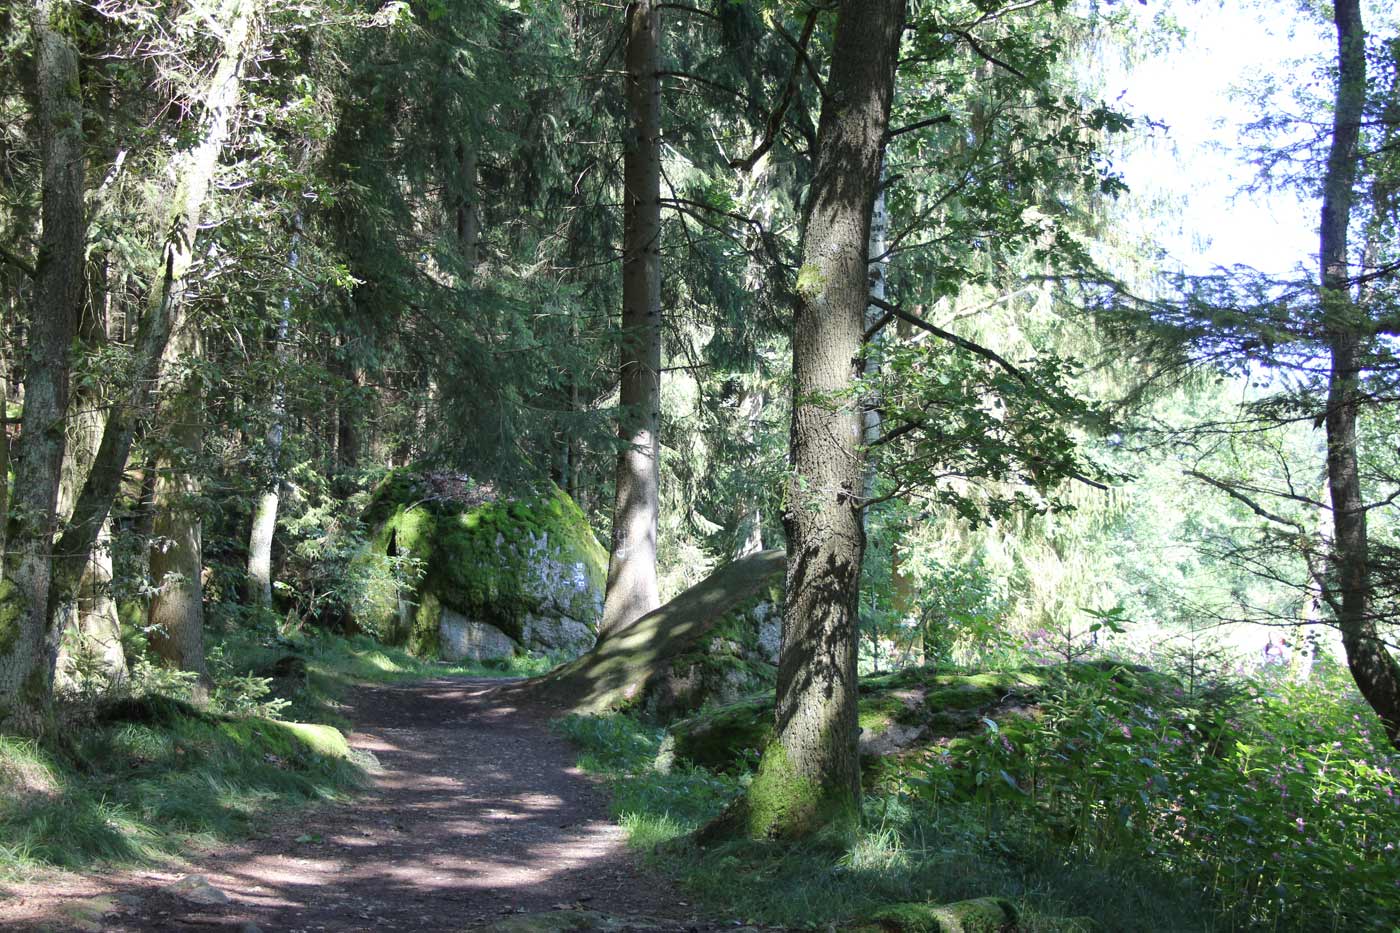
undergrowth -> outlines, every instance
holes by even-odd
[[[752,773],[721,777],[670,759],[666,734],[621,716],[565,719],[561,729],[582,746],[581,767],[609,778],[615,815],[650,860],[679,879],[708,909],[741,919],[795,927],[824,926],[869,916],[884,905],[909,901],[946,902],[994,894],[1015,901],[1023,930],[1389,930],[1400,928],[1400,795],[1395,762],[1363,708],[1339,702],[1340,680],[1301,685],[1261,679],[1188,695],[1166,678],[1087,668],[1043,698],[1036,717],[983,722],[971,739],[868,767],[863,828],[853,843],[782,844],[742,840],[699,849],[688,838],[743,791]]]

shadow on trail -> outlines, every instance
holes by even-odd
[[[518,698],[496,693],[501,681],[444,679],[405,685],[365,687],[355,693],[353,746],[371,752],[380,762],[370,790],[350,804],[287,816],[282,823],[260,826],[257,838],[212,854],[192,857],[191,874],[201,874],[231,899],[229,903],[202,908],[157,890],[173,876],[124,879],[115,893],[140,897],[133,909],[104,923],[105,930],[232,930],[249,921],[263,931],[460,930],[496,920],[511,912],[538,912],[576,904],[614,915],[676,916],[677,900],[658,879],[639,876],[627,852],[623,832],[608,819],[605,794],[574,768],[575,750],[550,729],[545,711],[518,705]]]

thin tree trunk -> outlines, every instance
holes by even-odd
[[[746,491],[741,494],[739,506],[740,513],[737,540],[734,556],[737,559],[761,552],[763,548],[762,511],[759,502],[753,493]],[[744,441],[752,448],[756,443],[766,402],[766,393],[761,387],[743,391],[737,411],[744,424]]]
[[[0,307],[0,562],[3,562],[9,501],[9,476],[11,455],[8,419],[9,389],[13,312],[15,301],[14,290],[6,278],[1,296],[4,303]]]
[[[158,229],[166,232],[160,268],[154,272],[148,292],[151,300],[136,337],[134,382],[126,397],[112,404],[100,444],[69,523],[54,546],[53,604],[60,604],[72,598],[119,489],[139,423],[150,407],[154,387],[159,383],[168,344],[183,310],[183,299],[202,212],[240,95],[242,69],[250,35],[256,0],[226,0],[213,15],[224,25],[222,50],[204,90],[202,124],[197,144],[173,156],[169,172],[176,182]]]
[[[1332,141],[1325,174],[1320,231],[1320,271],[1323,317],[1326,322],[1330,361],[1326,418],[1328,479],[1333,509],[1333,600],[1349,667],[1358,688],[1381,719],[1390,742],[1400,749],[1400,668],[1378,635],[1373,608],[1366,507],[1361,484],[1356,426],[1361,393],[1363,311],[1352,302],[1347,250],[1348,230],[1359,158],[1358,140],[1366,92],[1365,36],[1359,0],[1336,0],[1334,11],[1337,30],[1339,72]]]
[[[661,29],[659,12],[652,0],[633,0],[627,11],[626,90],[628,125],[624,155],[624,220],[620,414],[619,437],[624,447],[618,454],[610,561],[600,638],[624,629],[659,605],[656,565],[656,548],[659,506],[659,441],[661,342],[661,216],[660,211],[661,149],[659,51]]]
[[[877,302],[884,302],[887,296],[886,277],[888,262],[886,255],[889,226],[889,217],[882,165],[881,183],[873,205],[869,244],[869,295],[871,300],[865,311],[865,325],[868,330],[878,322],[884,312]],[[862,436],[864,444],[871,444],[879,437],[882,418],[876,398],[868,397],[864,400],[862,415]],[[862,494],[865,500],[873,498],[876,478],[874,469],[868,463],[865,468]],[[863,375],[869,378],[879,373],[879,363],[874,353],[866,353],[863,365]],[[881,339],[877,333],[876,342]]]
[[[285,429],[286,407],[286,393],[282,370],[288,358],[289,321],[291,312],[291,298],[284,295],[276,332],[274,355],[277,371],[272,400],[272,420],[266,436],[266,449],[269,472],[268,481],[255,506],[250,531],[247,571],[247,598],[254,606],[268,607],[272,606],[272,553],[282,482],[281,456]],[[291,239],[290,268],[298,269],[301,218],[298,214]]]
[[[748,832],[757,836],[803,836],[825,825],[845,826],[858,820],[860,788],[857,712],[858,595],[865,540],[861,517],[863,479],[860,406],[844,398],[856,378],[869,295],[869,238],[893,93],[896,60],[905,18],[905,0],[844,0],[840,4],[809,199],[793,333],[794,395],[790,444],[793,473],[784,520],[788,544],[786,594],[777,689],[776,739],[765,751],[748,798]]]
[[[56,23],[69,13],[60,0],[35,0],[31,13],[42,172],[42,231],[34,286],[25,372],[25,401],[13,499],[10,504],[0,592],[0,714],[25,730],[37,728],[51,697],[55,654],[48,630],[53,535],[56,527],[56,504],[66,441],[65,428],[69,391],[70,349],[83,299],[83,260],[86,236],[83,119],[77,51]]]
[[[169,450],[160,457],[156,473],[153,538],[150,553],[150,574],[156,590],[149,607],[150,646],[154,653],[176,668],[197,674],[196,699],[207,697],[208,677],[203,648],[202,557],[202,524],[197,501],[200,492],[196,461],[203,446],[202,401],[197,374],[189,373],[172,393],[162,411],[163,421],[169,425]],[[201,349],[196,327],[189,321],[179,329],[170,343],[168,355],[172,364],[197,362]]]
[[[266,444],[271,474],[255,506],[251,523],[247,572],[247,597],[253,605],[268,607],[272,606],[272,550],[280,501],[282,479],[280,464],[284,430],[285,404],[285,390],[280,380],[274,390],[273,405],[273,421],[268,430]],[[277,352],[280,360],[287,337],[287,321],[285,313],[278,325]]]

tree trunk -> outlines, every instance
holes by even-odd
[[[272,606],[272,548],[280,503],[281,481],[281,451],[284,433],[285,403],[285,389],[279,378],[273,397],[273,420],[266,437],[267,455],[271,474],[254,508],[250,532],[247,571],[247,599],[255,606],[268,607]],[[288,322],[285,310],[278,324],[276,353],[280,361],[283,356],[287,337]]]
[[[204,90],[202,124],[196,145],[173,156],[168,174],[176,180],[165,215],[156,222],[165,235],[160,268],[155,271],[148,291],[150,302],[136,338],[135,378],[126,397],[112,404],[99,447],[71,518],[54,548],[53,605],[71,600],[118,491],[140,420],[149,408],[154,387],[159,383],[167,347],[183,309],[183,299],[201,215],[240,95],[242,71],[256,0],[226,0],[216,15],[224,27],[221,52]]]
[[[103,688],[119,687],[126,679],[127,667],[122,644],[118,611],[111,594],[113,572],[111,520],[109,516],[100,530],[72,600],[52,605],[49,611],[60,646],[56,669],[56,681],[89,689],[95,685],[79,683],[82,676],[97,675]],[[60,483],[57,511],[59,524],[68,522],[79,492],[99,446],[106,420],[101,389],[82,385],[76,388],[70,406],[67,447]],[[94,270],[89,279],[87,307],[79,327],[79,343],[90,349],[100,348],[108,339],[106,326],[108,295],[106,263],[93,263]]]
[[[8,417],[9,394],[11,365],[11,350],[13,310],[16,303],[14,290],[7,279],[0,279],[3,286],[0,297],[4,304],[0,306],[0,479],[0,535],[0,567],[3,561],[9,500],[9,478],[11,456]]]
[[[247,598],[254,606],[268,607],[272,606],[272,551],[282,483],[281,456],[285,429],[286,407],[286,393],[282,370],[288,358],[289,321],[292,308],[290,297],[284,295],[275,338],[274,357],[277,371],[272,400],[272,420],[265,439],[268,468],[268,481],[255,506],[251,524],[247,570]],[[298,269],[301,219],[298,213],[292,238],[289,265],[292,270]]]
[[[161,455],[156,472],[153,539],[150,554],[150,574],[156,590],[149,607],[150,645],[154,653],[174,667],[197,674],[196,699],[207,698],[208,676],[203,649],[202,562],[202,524],[197,501],[200,491],[196,461],[202,446],[202,398],[197,374],[189,373],[173,391],[162,411],[163,422],[168,425],[168,450]],[[171,340],[168,355],[172,364],[191,363],[200,358],[200,340],[193,322],[186,322]]]
[[[762,510],[757,497],[750,490],[740,493],[737,543],[734,555],[736,559],[761,552],[763,548]],[[766,394],[763,388],[759,387],[743,391],[741,395],[738,410],[739,417],[743,420],[744,441],[752,450],[756,444],[766,403]]]
[[[747,831],[754,836],[804,836],[826,825],[848,826],[858,819],[860,787],[857,711],[858,593],[865,541],[861,518],[862,471],[860,405],[847,396],[856,378],[869,295],[868,265],[872,210],[878,187],[905,11],[905,0],[841,0],[807,211],[793,334],[794,398],[790,441],[793,473],[784,520],[788,543],[786,596],[777,689],[777,736],[766,750],[747,798]]]
[[[1328,480],[1333,510],[1332,598],[1349,667],[1358,688],[1380,718],[1392,744],[1400,749],[1400,668],[1378,635],[1373,608],[1366,509],[1359,470],[1356,424],[1361,395],[1364,312],[1352,301],[1347,252],[1348,230],[1359,158],[1358,141],[1366,91],[1365,37],[1359,0],[1336,0],[1334,11],[1337,30],[1339,71],[1332,141],[1326,168],[1320,230],[1320,270],[1322,307],[1330,353],[1326,419]]]
[[[627,12],[626,93],[629,120],[624,155],[623,311],[621,340],[619,440],[625,445],[618,455],[611,552],[600,638],[625,628],[660,605],[655,562],[659,506],[659,427],[661,344],[660,164],[661,150],[659,60],[660,14],[652,0],[633,0]]]
[[[11,718],[16,728],[35,729],[51,696],[55,654],[48,628],[53,539],[59,483],[66,441],[65,426],[69,390],[70,350],[83,298],[83,264],[86,235],[83,119],[77,51],[56,23],[69,14],[60,0],[35,0],[31,13],[35,50],[34,60],[42,172],[42,231],[35,279],[25,371],[25,401],[0,585],[0,717]]]

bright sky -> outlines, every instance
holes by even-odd
[[[1219,265],[1246,264],[1270,274],[1288,275],[1301,263],[1312,270],[1317,249],[1318,203],[1286,192],[1263,194],[1239,193],[1254,172],[1241,145],[1240,129],[1255,117],[1249,100],[1231,92],[1261,71],[1279,76],[1283,85],[1311,78],[1310,67],[1290,64],[1302,58],[1317,61],[1333,52],[1335,40],[1324,25],[1306,21],[1290,3],[1265,5],[1264,19],[1254,5],[1236,0],[1191,2],[1170,4],[1188,34],[1184,43],[1136,65],[1131,74],[1110,75],[1105,91],[1110,101],[1122,90],[1121,106],[1167,124],[1167,131],[1122,160],[1119,166],[1135,195],[1180,204],[1180,211],[1163,218],[1162,244],[1187,272],[1204,273]]]

